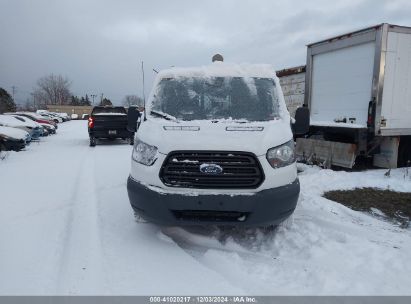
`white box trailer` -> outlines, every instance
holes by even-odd
[[[305,78],[305,74],[306,66],[299,66],[281,70],[276,72],[276,74],[279,79],[281,87],[283,92],[286,105],[288,110],[293,118],[295,117],[295,113],[297,108],[303,106],[304,102]]]
[[[352,167],[358,158],[372,158],[375,166],[390,168],[407,165],[411,157],[411,28],[388,24],[382,24],[308,45],[307,52],[304,105],[310,108],[310,133],[304,138],[297,138],[297,156],[307,159],[314,158],[329,166],[333,165]]]

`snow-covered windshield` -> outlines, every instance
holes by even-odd
[[[220,77],[211,77],[207,78],[193,77],[181,77],[177,78],[165,78],[160,81],[153,97],[151,111],[161,113],[167,114],[179,120],[210,120],[227,119],[253,121],[263,121],[272,120],[279,116],[279,107],[277,91],[274,80],[269,78]]]

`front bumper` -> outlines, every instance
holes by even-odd
[[[17,152],[25,148],[26,144],[27,143],[23,140],[4,140],[3,142],[5,147],[7,151],[15,151]]]
[[[188,195],[172,193],[168,194],[158,192],[147,187],[129,177],[127,184],[128,195],[132,208],[142,217],[149,221],[162,225],[222,225],[245,226],[265,226],[278,224],[291,215],[297,204],[300,188],[298,179],[289,184],[275,188],[262,190],[251,195],[245,194],[238,194],[234,195],[224,194],[210,194]]]

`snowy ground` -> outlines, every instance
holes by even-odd
[[[45,294],[118,294],[125,295],[194,294],[241,294],[264,295],[312,294],[355,295],[411,295],[411,230],[404,230],[391,224],[352,210],[321,197],[323,191],[331,189],[346,189],[362,186],[376,186],[401,191],[411,191],[411,179],[405,178],[403,170],[394,170],[389,178],[384,177],[385,169],[358,173],[336,172],[303,166],[304,171],[300,176],[302,192],[292,225],[267,233],[251,229],[247,230],[223,231],[215,228],[203,229],[160,228],[151,224],[138,224],[134,222],[126,192],[126,180],[129,170],[131,147],[126,144],[106,144],[89,148],[85,121],[72,121],[60,125],[57,135],[43,139],[40,144],[34,143],[23,152],[10,154],[0,163],[0,295]]]

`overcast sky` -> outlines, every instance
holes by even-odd
[[[17,86],[15,98],[19,102],[25,102],[39,77],[52,73],[67,76],[72,82],[72,93],[79,95],[102,94],[119,104],[126,94],[142,94],[140,63],[144,60],[146,71],[146,94],[150,90],[154,75],[152,68],[161,69],[173,66],[203,65],[210,63],[211,56],[219,51],[227,62],[271,63],[278,69],[305,64],[306,44],[325,38],[383,22],[411,26],[411,0],[378,1],[374,0],[354,1],[350,0],[288,1],[243,1],[239,0],[167,1],[147,1],[127,0],[123,1],[83,0],[38,0],[34,1],[0,0],[0,86],[11,92],[11,86]]]

